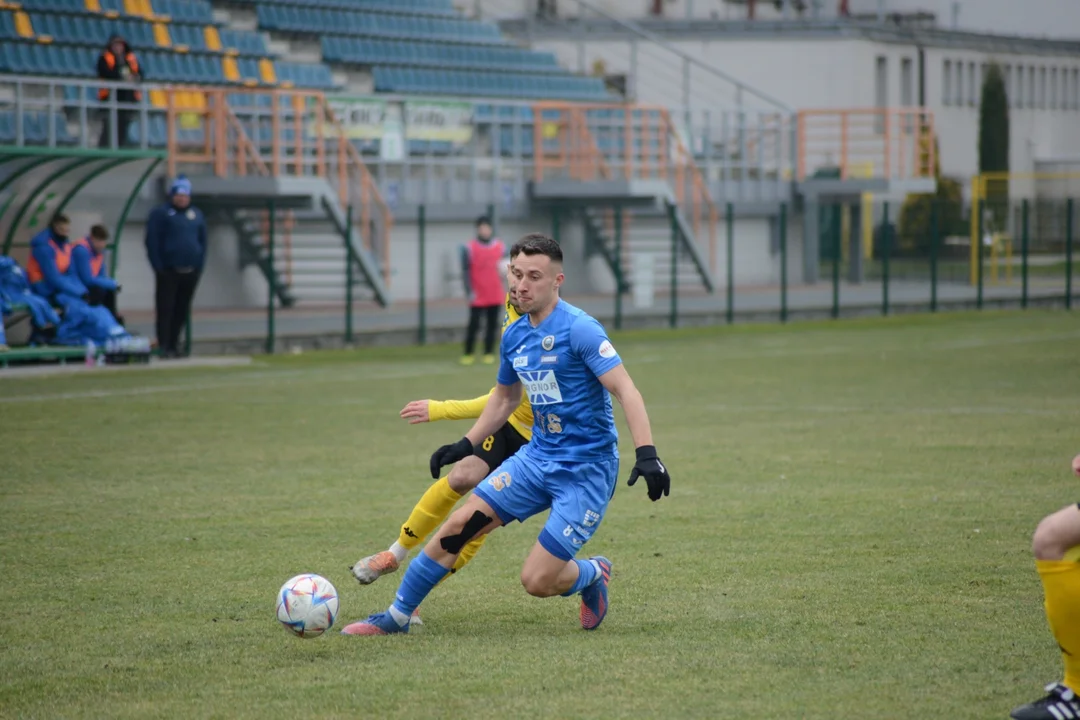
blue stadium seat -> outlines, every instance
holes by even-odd
[[[586,78],[570,76],[485,72],[472,72],[452,70],[436,70],[375,66],[373,73],[376,91],[383,92],[418,93],[435,93],[456,95],[493,96],[531,98],[555,98],[600,101],[609,101],[611,97],[599,78]]]

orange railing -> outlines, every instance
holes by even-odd
[[[360,211],[354,222],[367,250],[381,259],[384,283],[389,287],[389,239],[394,219],[371,174],[331,109],[324,94],[316,91],[200,88],[176,88],[165,89],[165,99],[169,173],[172,177],[183,168],[199,166],[219,177],[244,177],[250,175],[281,177],[317,177],[326,179],[335,188],[343,210],[351,206]],[[287,235],[291,236],[292,228],[287,217]]]
[[[872,177],[900,180],[934,177],[935,163],[933,113],[923,108],[866,108],[862,109],[822,109],[800,111],[797,116],[798,178],[803,180],[821,170],[839,170],[841,180],[866,175],[868,167]]]
[[[555,176],[580,181],[622,178],[627,179],[663,179],[673,187],[676,201],[691,223],[696,241],[703,242],[703,230],[707,229],[711,269],[716,267],[718,209],[710,194],[704,177],[682,139],[667,109],[654,106],[636,105],[615,105],[544,102],[534,104],[534,179],[538,181]]]

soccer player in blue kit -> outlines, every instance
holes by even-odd
[[[621,403],[637,452],[629,486],[644,476],[652,502],[670,493],[670,477],[654,447],[644,402],[599,322],[558,297],[563,278],[561,249],[555,241],[541,234],[528,234],[511,249],[512,274],[523,316],[504,332],[496,389],[472,429],[459,442],[439,448],[431,457],[430,470],[436,479],[442,467],[472,455],[474,446],[502,426],[520,403],[523,387],[534,408],[533,440],[484,479],[462,507],[453,513],[408,567],[390,609],[344,627],[344,635],[380,635],[407,632],[413,611],[450,571],[463,547],[472,540],[512,521],[522,521],[547,509],[552,510],[522,569],[521,582],[528,593],[538,597],[581,595],[581,626],[589,631],[599,626],[607,613],[611,562],[602,556],[577,561],[574,557],[597,530],[616,486],[619,460],[611,394]]]

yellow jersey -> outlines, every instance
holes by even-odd
[[[430,401],[429,406],[429,417],[430,421],[443,420],[474,419],[479,417],[494,389],[488,393],[479,397],[464,401],[451,400],[445,401]],[[521,403],[515,410],[508,421],[523,438],[531,440],[533,421],[533,412],[527,396],[523,391]],[[508,293],[505,299],[505,312],[502,330],[503,334],[511,324],[521,317],[511,303]]]

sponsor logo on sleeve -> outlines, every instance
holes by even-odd
[[[617,354],[615,349],[609,340],[604,340],[600,345],[598,351],[600,356],[606,359],[610,359],[616,357]]]

